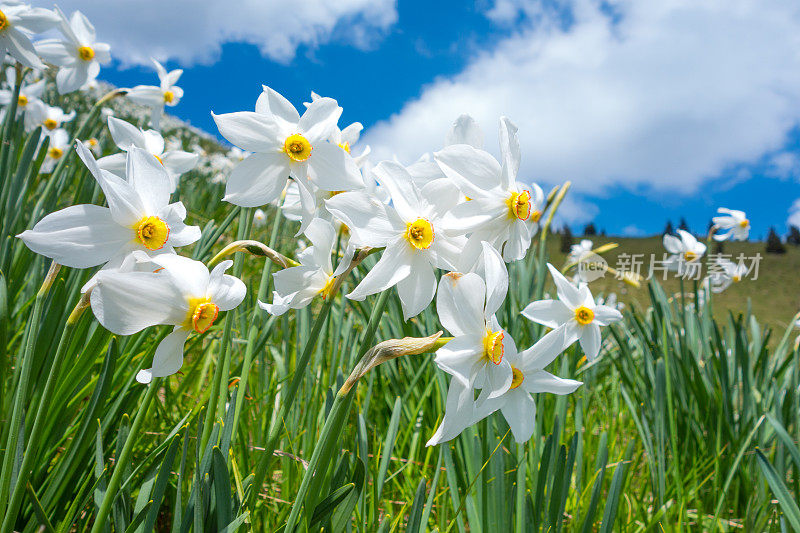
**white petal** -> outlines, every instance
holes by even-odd
[[[209,296],[208,291],[210,280],[210,273],[204,263],[172,253],[162,253],[151,257],[150,261],[164,269],[158,270],[159,274],[169,278],[172,284],[185,300]]]
[[[318,142],[314,147],[309,160],[309,174],[313,182],[323,190],[334,191],[339,191],[363,188],[364,184],[357,166],[352,157],[345,151],[339,147],[327,142]]]
[[[76,147],[79,156],[98,182],[106,197],[112,216],[121,225],[128,226],[140,220],[144,214],[145,208],[141,198],[128,182],[105,170],[100,169],[89,148],[82,142],[77,142]]]
[[[89,65],[82,63],[76,63],[70,66],[60,68],[56,76],[57,87],[59,94],[66,94],[78,90],[86,84],[90,80]]]
[[[187,151],[165,151],[161,156],[164,167],[171,173],[179,175],[190,171],[195,168],[199,160],[199,155]]]
[[[246,294],[246,286],[239,278],[223,273],[232,265],[232,261],[227,260],[222,262],[213,269],[209,277],[209,282],[207,293],[212,302],[217,305],[220,311],[227,311],[236,307],[242,302]]]
[[[146,85],[137,85],[127,91],[126,96],[133,102],[148,107],[161,109],[164,103],[164,95],[161,87]]]
[[[253,112],[237,112],[218,115],[212,114],[220,132],[229,142],[246,151],[263,152],[282,149],[284,139],[280,138],[281,130],[277,122],[269,116]]]
[[[464,144],[449,146],[434,154],[435,159],[444,173],[468,196],[474,198],[479,197],[488,191],[500,185],[501,166],[489,153]]]
[[[568,280],[556,269],[552,265],[548,263],[548,268],[556,285],[559,299],[570,308],[573,309],[582,305],[583,300],[577,287]]]
[[[501,117],[499,134],[502,159],[502,170],[501,174],[502,180],[502,187],[507,190],[514,182],[520,166],[520,147],[517,134],[518,128],[506,117]]]
[[[535,429],[536,413],[536,409],[535,402],[531,396],[520,387],[508,393],[505,403],[501,409],[503,415],[510,427],[516,442],[521,443],[527,442],[533,434]]]
[[[474,394],[472,389],[463,385],[456,379],[452,379],[448,391],[445,410],[445,414],[441,423],[432,437],[426,444],[426,446],[436,445],[451,440],[457,436],[465,429],[473,423],[474,415],[474,405],[473,398]]]
[[[525,375],[545,368],[561,353],[571,344],[576,340],[574,335],[571,334],[572,329],[565,326],[560,326],[546,334],[532,346],[518,355],[519,364],[519,368]]]
[[[295,107],[284,97],[274,90],[267,86],[263,86],[263,91],[256,103],[255,109],[257,113],[266,114],[273,114],[285,121],[291,124],[297,124],[300,119],[300,117]]]
[[[459,381],[465,386],[472,387],[477,375],[477,370],[483,366],[483,358],[484,354],[483,337],[479,332],[457,336],[446,344],[436,352],[434,361],[441,370],[452,375],[454,379]]]
[[[138,272],[121,273],[110,271],[101,271],[97,276],[96,284],[91,293],[91,307],[97,319],[107,329],[119,335],[130,335],[150,326],[161,324],[178,324],[185,320],[188,306],[182,294],[178,292],[170,277],[158,273]]]
[[[389,192],[394,207],[402,219],[407,222],[411,222],[421,215],[418,194],[413,183],[413,179],[403,166],[393,161],[383,161],[374,168],[373,172],[379,183]]]
[[[451,129],[445,137],[445,146],[460,144],[466,144],[478,149],[483,148],[483,134],[480,128],[471,116],[465,114],[458,117],[454,123]]]
[[[154,155],[143,149],[132,146],[128,151],[126,172],[128,181],[140,197],[147,213],[154,215],[168,204],[172,186],[168,173]]]
[[[112,116],[108,117],[108,127],[114,143],[121,149],[126,151],[132,146],[136,146],[140,148],[146,148],[145,138],[142,130],[127,122]]]
[[[354,191],[339,194],[325,201],[325,205],[328,211],[348,227],[359,245],[379,248],[386,246],[389,242],[397,237],[400,230],[392,225],[387,212],[388,208],[374,196],[362,191]]]
[[[123,152],[103,157],[97,160],[98,167],[124,179],[126,176],[127,154]]]
[[[183,328],[177,328],[161,341],[158,346],[154,356],[152,368],[142,370],[137,374],[136,379],[139,383],[147,384],[155,377],[165,377],[176,373],[181,368],[183,361],[184,346],[190,331]]]
[[[298,129],[313,145],[328,138],[342,113],[342,108],[338,106],[337,102],[330,98],[321,98],[314,101],[309,105],[298,123]]]
[[[285,154],[278,152],[270,153],[254,153],[236,165],[230,175],[226,187],[225,201],[245,207],[253,207],[268,204],[278,199],[285,186],[289,176],[288,158]]]
[[[17,236],[34,252],[51,258],[59,264],[76,268],[87,268],[105,263],[117,254],[134,236],[133,231],[120,225],[114,221],[108,208],[92,205],[75,205],[47,215],[31,229]]]
[[[525,376],[521,386],[526,391],[530,393],[547,393],[563,395],[572,393],[583,383],[575,380],[561,378],[543,370],[531,373]]]
[[[410,274],[406,277],[398,282],[397,289],[401,301],[404,317],[404,321],[421,313],[432,301],[436,292],[436,277],[433,271],[433,267],[423,259],[420,262],[419,257],[412,266]]]
[[[600,326],[604,326],[622,319],[622,315],[618,310],[608,306],[603,305],[599,305],[593,307],[594,317],[594,322]]]
[[[401,240],[388,244],[380,259],[359,284],[347,297],[354,300],[364,300],[366,296],[386,290],[405,278],[411,273],[411,264],[413,259],[408,244]]]
[[[439,283],[436,304],[437,312],[441,324],[454,336],[473,334],[483,335],[485,331],[484,308],[484,300],[486,292],[485,283],[481,277],[473,273],[464,274],[450,273],[442,277]]]
[[[594,324],[590,324],[583,327],[579,339],[580,343],[586,357],[590,362],[597,358],[601,344],[601,334],[599,326]]]
[[[532,321],[551,328],[556,328],[574,318],[574,312],[570,309],[562,302],[558,300],[539,300],[531,303],[522,310],[521,314]]]

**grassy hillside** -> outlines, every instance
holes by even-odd
[[[750,258],[758,253],[762,256],[757,280],[746,279],[730,286],[726,291],[712,296],[714,317],[723,318],[730,312],[737,316],[749,305],[753,313],[764,324],[782,331],[789,325],[792,318],[800,309],[800,284],[797,279],[800,274],[800,247],[788,246],[786,255],[766,254],[764,242],[725,242],[723,253],[732,255],[733,262],[740,253]],[[590,237],[596,247],[607,242],[619,243],[617,248],[603,254],[611,267],[616,265],[621,254],[644,254],[645,258],[642,274],[646,277],[651,254],[659,261],[664,251],[661,237],[633,238],[603,237]],[[649,297],[645,284],[639,290],[624,283],[607,274],[605,278],[590,283],[594,295],[614,292],[622,303],[644,309],[649,305]],[[680,283],[673,273],[668,274],[667,280],[662,280],[663,274],[657,271],[655,275],[667,294],[676,295],[680,293]],[[560,236],[555,235],[549,244],[551,262],[561,268],[567,256],[559,251]],[[684,281],[684,289],[687,294],[693,292],[693,281]],[[575,238],[575,243],[579,242],[580,238]]]

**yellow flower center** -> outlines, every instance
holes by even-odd
[[[90,138],[88,141],[89,146],[91,147],[95,147],[99,144],[97,139],[95,138]]]
[[[7,16],[1,11],[0,12],[0,31],[6,29],[9,25]]]
[[[81,59],[85,61],[89,61],[93,59],[95,55],[95,51],[91,47],[87,46],[82,46],[78,48],[78,54]]]
[[[168,240],[170,229],[166,222],[159,218],[154,216],[149,216],[140,220],[135,227],[137,237],[144,246],[150,250],[156,250],[161,249]]]
[[[174,93],[171,91],[165,91],[163,95],[163,98],[165,103],[172,103],[175,97]]]
[[[690,262],[696,260],[697,258],[697,254],[691,251],[688,251],[683,254],[685,262]]]
[[[431,246],[435,236],[432,224],[427,219],[419,218],[412,223],[407,223],[407,228],[405,238],[412,246],[419,250],[427,249]]]
[[[310,156],[312,151],[312,147],[309,141],[303,136],[299,134],[293,134],[286,138],[283,150],[292,160],[299,162],[306,161]]]
[[[509,208],[509,218],[516,218],[520,220],[527,220],[530,216],[531,212],[530,193],[527,191],[523,191],[522,193],[512,192],[507,201]]]
[[[733,282],[737,282],[741,281],[741,276],[737,275],[735,275],[732,278],[732,280]]]
[[[532,222],[538,222],[542,216],[542,212],[539,210],[533,210],[530,217]]]
[[[47,154],[50,158],[55,159],[60,159],[63,155],[63,150],[57,147],[50,147],[48,150]]]
[[[43,126],[47,129],[52,131],[58,127],[58,122],[52,118],[48,118],[43,121]]]
[[[575,320],[580,324],[585,326],[591,323],[594,319],[594,312],[590,309],[584,306],[579,306],[581,307],[576,308],[574,312],[575,316]]]
[[[18,106],[21,107],[25,107],[28,103],[28,99],[25,95],[21,94],[18,97]]]
[[[345,142],[339,144],[338,146],[344,150],[348,153],[350,153],[351,149],[349,143],[345,141]]]
[[[331,292],[335,283],[336,279],[335,277],[329,277],[329,278],[325,285],[319,292],[322,296],[323,299],[327,299]]]
[[[512,383],[509,389],[514,389],[520,386],[524,380],[524,376],[522,372],[516,367],[512,366]]]
[[[484,356],[496,365],[499,365],[502,361],[504,353],[503,341],[504,335],[503,331],[493,332],[487,331],[483,341],[484,347]]]
[[[188,327],[189,325],[198,333],[204,333],[211,327],[218,316],[219,312],[219,307],[208,299],[210,298],[193,298],[189,300],[189,311],[185,325]]]
[[[749,220],[746,218],[739,222],[739,226],[742,228],[747,228],[749,225]]]

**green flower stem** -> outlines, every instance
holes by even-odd
[[[246,390],[257,337],[260,331],[265,311],[256,305],[253,311],[253,316],[248,334],[245,355],[237,391],[232,432],[232,440],[236,439],[238,424]],[[257,300],[264,301],[267,297],[270,275],[272,271],[272,261],[267,260],[264,265],[257,295]],[[279,211],[276,210],[268,247],[273,248],[278,237],[282,216]]]
[[[36,447],[40,440],[47,416],[47,410],[51,407],[50,402],[57,383],[63,361],[75,330],[76,325],[83,311],[89,306],[88,294],[82,297],[80,301],[67,320],[60,340],[43,390],[40,398],[34,421],[23,457],[0,531],[4,533],[12,531],[25,490],[25,486],[29,479],[28,475],[32,466],[32,462],[36,455]]]
[[[294,531],[300,511],[312,480],[318,476],[325,476],[333,448],[337,443],[354,398],[356,387],[352,386],[349,390],[340,389],[336,396],[311,457],[308,468],[305,472],[294,502],[284,532],[289,533]],[[361,348],[358,358],[359,362],[373,344],[374,337],[385,307],[390,291],[386,290],[380,294],[371,315],[361,343]]]
[[[90,533],[99,533],[104,530],[107,519],[121,483],[125,468],[129,461],[136,441],[150,405],[159,388],[161,378],[154,378],[149,385],[126,439],[122,451],[116,461],[113,472]]]
[[[211,392],[209,396],[201,441],[200,449],[204,449],[211,435],[214,420],[217,415],[218,408],[224,407],[228,392],[226,387],[229,377],[231,350],[232,352],[231,342],[232,330],[236,312],[231,311],[226,314],[222,338],[220,342],[221,351],[215,369]],[[249,233],[252,221],[252,209],[247,208],[240,211],[239,222],[237,232],[237,240],[245,239]],[[243,269],[243,256],[234,256],[233,276],[240,277]]]
[[[43,305],[61,266],[53,262],[35,298],[34,305],[29,321],[29,327],[24,350],[21,357],[17,360],[17,364],[21,366],[20,378],[17,384],[14,404],[2,467],[2,474],[0,478],[0,510],[4,517],[10,489],[11,479],[15,455],[13,451],[17,448],[18,434],[22,419],[24,408],[27,403],[26,398],[33,365],[34,351],[38,335],[39,325],[43,311]]]

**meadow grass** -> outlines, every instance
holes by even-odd
[[[80,289],[92,272],[66,268],[54,272],[48,259],[32,254],[15,236],[49,212],[70,204],[103,202],[99,188],[72,152],[65,156],[51,175],[40,175],[34,148],[40,132],[24,134],[18,120],[6,119],[0,153],[3,210],[0,243],[0,341],[2,345],[0,514],[4,531],[274,531],[279,530],[324,531],[775,531],[800,530],[799,382],[800,360],[790,325],[797,296],[790,290],[800,254],[764,259],[761,281],[740,285],[700,306],[689,283],[677,298],[678,282],[652,283],[625,293],[625,320],[606,329],[601,357],[589,365],[576,344],[552,365],[556,374],[581,380],[585,384],[570,396],[538,395],[535,436],[525,445],[516,445],[502,416],[493,415],[442,446],[424,446],[443,416],[448,381],[428,353],[397,358],[370,371],[346,394],[339,390],[363,354],[380,340],[428,336],[442,329],[432,308],[405,322],[394,290],[356,302],[338,296],[277,318],[265,314],[255,303],[270,298],[272,264],[263,258],[236,253],[234,270],[248,284],[248,297],[204,335],[190,337],[181,372],[145,387],[134,380],[137,371],[147,366],[167,327],[152,328],[128,337],[112,336],[80,307]],[[206,263],[231,240],[249,236],[293,257],[298,229],[270,207],[265,227],[252,227],[252,211],[221,203],[220,187],[185,175],[178,193],[204,237],[187,253]],[[522,348],[540,339],[544,329],[520,317],[519,309],[550,291],[545,262],[562,265],[555,236],[542,231],[524,260],[510,265],[511,287],[498,318]],[[607,255],[613,265],[617,253],[661,252],[655,239],[612,239],[621,246]],[[74,137],[103,136],[97,109],[82,114],[73,127]],[[378,259],[370,255],[343,284],[341,295],[354,286]],[[596,292],[620,291],[608,278],[592,286]],[[750,251],[756,244],[725,247]]]

